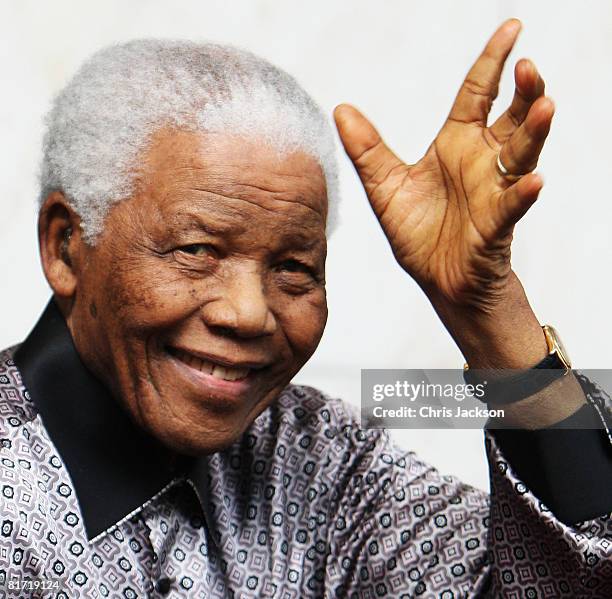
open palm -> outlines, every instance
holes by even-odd
[[[421,160],[413,165],[405,164],[386,146],[374,127],[354,108],[348,105],[339,106],[335,113],[338,129],[345,148],[361,179],[373,209],[401,266],[429,293],[437,292],[454,304],[486,307],[504,287],[510,275],[510,248],[514,226],[538,197],[542,182],[538,175],[528,173],[534,169],[549,130],[554,110],[552,102],[544,96],[544,84],[533,64],[527,60],[520,61],[515,68],[516,91],[511,105],[495,123],[487,127],[487,118],[495,96],[504,63],[520,31],[520,22],[510,19],[497,30],[468,74],[458,94],[448,118]],[[502,175],[497,167],[497,155],[509,173],[524,176],[517,180]]]

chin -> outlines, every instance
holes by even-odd
[[[226,449],[238,440],[253,422],[279,395],[284,385],[275,385],[265,391],[253,388],[253,395],[246,394],[238,397],[217,392],[212,394],[208,388],[204,395],[196,394],[190,388],[186,394],[178,396],[176,387],[164,388],[159,384],[152,387],[142,388],[138,394],[140,401],[133,397],[136,404],[131,410],[139,425],[163,445],[172,451],[183,455],[198,456],[214,453]]]
[[[170,450],[184,455],[197,456],[221,451],[232,445],[244,432],[266,405],[264,404],[253,411],[235,410],[220,412],[213,409],[203,409],[201,404],[197,410],[190,409],[176,415],[168,414],[165,410],[149,415],[148,420],[141,423],[144,429]]]
[[[172,451],[184,455],[196,457],[213,453],[224,450],[230,446],[240,437],[241,431],[222,433],[216,433],[205,432],[195,435],[193,430],[172,430],[164,429],[158,430],[150,431],[162,444]]]

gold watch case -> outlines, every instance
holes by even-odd
[[[542,327],[550,355],[557,354],[558,357],[564,365],[568,372],[571,368],[571,361],[567,352],[556,330],[551,325],[544,325]]]

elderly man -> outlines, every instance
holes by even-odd
[[[2,515],[0,566],[2,589],[8,596],[103,597],[485,597],[610,597],[610,447],[603,430],[609,403],[594,384],[574,374],[553,330],[542,330],[509,263],[513,227],[535,201],[543,183],[534,170],[555,109],[533,64],[525,59],[515,67],[516,93],[509,109],[489,127],[487,117],[506,58],[521,26],[513,19],[498,29],[469,73],[438,136],[418,163],[409,166],[392,154],[367,120],[349,105],[334,112],[339,133],[399,264],[419,283],[466,358],[469,368],[524,369],[521,381],[502,375],[496,383],[512,425],[526,430],[486,432],[492,497],[441,474],[392,444],[385,430],[363,430],[346,405],[313,389],[288,384],[317,348],[326,321],[325,274],[326,236],[338,212],[333,135],[318,107],[290,76],[247,52],[212,44],[137,41],[103,50],[88,61],[59,95],[49,116],[44,152],[39,230],[41,258],[54,297],[26,342],[0,356],[0,409],[2,433]]]

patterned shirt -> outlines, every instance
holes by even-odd
[[[441,473],[393,443],[385,430],[361,430],[358,417],[348,405],[309,387],[291,385],[252,424],[242,437],[224,452],[168,464],[154,443],[139,432],[80,362],[64,325],[47,309],[45,328],[39,324],[26,343],[37,348],[22,368],[13,348],[0,354],[0,507],[0,597],[117,598],[156,597],[289,599],[347,597],[356,599],[426,597],[582,598],[612,596],[612,521],[608,514],[569,526],[560,521],[521,481],[488,431],[485,440],[491,475],[491,496]],[[25,583],[45,580],[49,590],[36,591],[8,588],[13,578]],[[599,393],[593,384],[587,392],[595,396]]]

